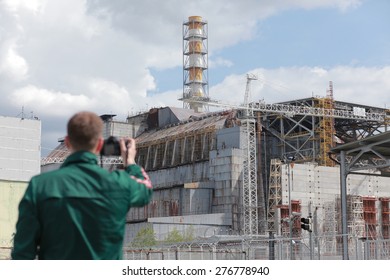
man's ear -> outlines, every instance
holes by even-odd
[[[66,136],[64,140],[66,146],[70,151],[72,148],[69,140],[69,136]]]
[[[100,137],[96,146],[95,151],[96,154],[100,154],[101,149],[103,148],[104,140],[102,137],[101,138]]]

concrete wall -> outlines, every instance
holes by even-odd
[[[210,152],[209,157],[209,161],[206,161],[148,172],[155,190],[151,203],[146,208],[135,208],[130,210],[127,217],[128,222],[140,221],[144,221],[150,217],[162,217],[184,215],[197,215],[201,214],[205,215],[219,213],[227,214],[232,219],[230,222],[233,226],[234,230],[239,231],[241,226],[240,222],[242,209],[241,188],[241,180],[243,157],[242,150],[238,148],[240,145],[240,126],[217,131],[217,145],[218,149]]]
[[[282,204],[288,205],[289,181],[290,176],[291,199],[301,201],[301,210],[302,216],[307,217],[309,213],[309,202],[311,202],[311,213],[317,206],[317,212],[319,225],[319,235],[321,231],[324,220],[328,222],[329,218],[324,216],[329,214],[324,210],[330,206],[337,211],[337,198],[340,197],[340,174],[339,167],[330,167],[318,166],[314,164],[295,164],[289,168],[283,164],[281,173],[282,177]],[[347,178],[347,195],[372,196],[377,198],[384,197],[390,197],[390,178],[386,177],[350,174]],[[377,210],[379,221],[379,207]],[[336,223],[340,223],[337,219]]]
[[[124,137],[135,137],[136,131],[138,128],[127,123],[123,122],[109,121],[110,122],[105,122],[103,133],[103,138],[108,138],[109,136]]]
[[[233,127],[229,128],[225,128],[217,131],[217,149],[236,148],[240,148],[240,138],[241,134],[240,133],[242,129],[240,128],[242,127]]]
[[[300,199],[303,207],[307,206],[308,202],[311,201],[318,206],[323,206],[324,202],[335,200],[335,196],[340,195],[340,174],[339,167],[329,167],[319,166],[312,164],[296,164],[290,168],[291,200]],[[390,178],[386,177],[350,174],[347,178],[347,194],[365,196],[388,197],[390,196]],[[288,170],[287,165],[282,165],[282,188],[283,204],[288,204]]]
[[[12,247],[12,241],[11,243],[13,233],[15,233],[15,226],[17,221],[18,215],[18,206],[27,186],[27,182],[20,182],[6,181],[0,180],[0,247]]]
[[[148,172],[150,178],[153,183],[153,187],[157,189],[160,188],[165,188],[180,185],[187,183],[200,182],[200,188],[205,187],[209,187],[209,162],[204,161],[206,162],[202,162],[180,166]]]
[[[222,149],[210,152],[210,181],[214,181],[214,189],[215,187],[213,202],[213,213],[227,213],[232,215],[232,224],[234,230],[239,230],[241,226],[240,224],[241,214],[241,188],[242,180],[241,176],[242,170],[242,150],[238,149],[232,149]]]

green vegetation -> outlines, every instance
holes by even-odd
[[[140,248],[151,247],[155,246],[157,243],[156,236],[155,238],[155,233],[152,227],[148,226],[149,227],[145,227],[139,230],[136,236],[131,244],[132,247]]]
[[[193,240],[194,240],[194,230],[192,226],[191,226],[183,233],[185,234],[181,234],[175,227],[172,231],[170,231],[164,241],[166,243],[172,243],[189,242]]]
[[[131,247],[138,248],[149,248],[158,245],[159,243],[156,238],[154,230],[151,226],[146,226],[148,227],[141,228],[138,232],[134,239],[130,244]],[[194,229],[191,225],[183,234],[177,228],[173,228],[168,234],[167,237],[160,243],[166,243],[170,244],[174,243],[189,242],[193,241],[195,238]]]

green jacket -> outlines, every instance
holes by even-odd
[[[11,255],[13,259],[43,259],[121,259],[126,217],[130,207],[141,207],[149,203],[152,195],[152,186],[148,177],[141,167],[137,165],[130,165],[126,169],[110,172],[102,168],[98,164],[96,155],[89,152],[76,152],[68,157],[62,165],[60,169],[38,175],[32,178],[24,195],[19,205],[19,216],[16,227],[16,234],[14,238],[14,247]]]

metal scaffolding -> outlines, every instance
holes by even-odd
[[[325,116],[322,116],[320,120],[319,124],[317,128],[317,132],[319,136],[319,145],[320,147],[318,157],[318,161],[320,165],[325,166],[334,166],[335,162],[330,159],[328,155],[330,151],[334,146],[334,137],[335,133],[334,124],[334,118]],[[333,109],[334,105],[334,101],[332,97],[328,97],[324,98],[319,98],[317,107],[328,109]]]
[[[282,204],[282,198],[281,175],[281,161],[278,159],[271,159],[271,163],[269,181],[268,205],[267,218],[268,231],[274,234],[278,233],[279,223],[277,219],[277,207]]]

